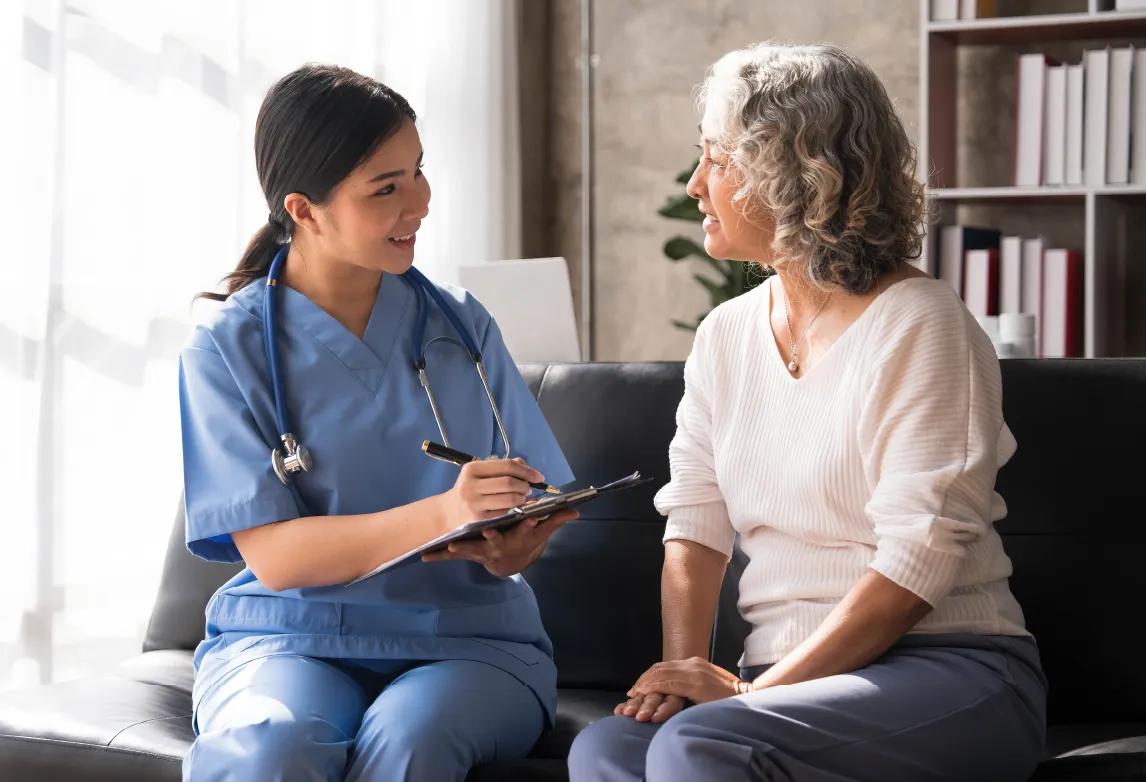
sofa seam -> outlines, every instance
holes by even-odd
[[[538,390],[536,398],[537,403],[540,405],[546,382],[549,376],[550,371],[552,368],[552,363],[547,363],[543,372],[541,380],[538,386]]]
[[[125,732],[141,725],[162,721],[180,719],[191,719],[193,714],[189,714],[183,715],[176,715],[165,717],[158,717],[140,721],[136,723],[127,726],[115,733],[105,746],[112,748],[113,742],[117,739]]]
[[[6,733],[0,733],[0,740],[5,738],[32,743],[52,744],[78,748],[94,748],[99,750],[154,758],[167,761],[179,761],[179,757],[141,750],[110,746],[105,744],[40,737]]]

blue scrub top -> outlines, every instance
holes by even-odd
[[[246,568],[217,591],[206,608],[206,636],[195,651],[195,702],[220,676],[253,659],[277,653],[348,659],[382,668],[443,659],[468,659],[489,663],[517,677],[534,691],[552,720],[556,702],[556,670],[533,592],[519,574],[503,580],[473,562],[411,562],[353,585],[270,591]],[[314,468],[293,478],[309,512],[316,515],[362,514],[405,505],[452,488],[459,468],[426,457],[419,448],[424,439],[441,440],[430,407],[412,364],[418,298],[401,277],[384,273],[366,331],[360,340],[302,293],[279,285],[278,345],[290,425],[314,457]],[[279,441],[262,333],[263,278],[234,293],[208,322],[195,328],[180,357],[180,395],[188,549],[205,560],[240,561],[231,532],[305,515],[270,467],[270,448]],[[520,456],[558,487],[574,477],[541,411],[507,351],[496,322],[477,300],[461,289],[438,286],[479,346],[516,456]],[[475,455],[503,454],[504,448],[477,372],[463,347],[440,340],[427,349],[427,369],[452,446]],[[431,301],[426,336],[459,339],[440,310]]]

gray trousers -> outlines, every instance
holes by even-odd
[[[590,725],[574,741],[569,760],[571,782],[669,782],[766,780],[770,782],[991,782],[1023,782],[1032,774],[1044,751],[1046,682],[1040,667],[1037,646],[1031,638],[961,634],[932,635],[914,634],[906,636],[873,664],[854,672],[792,685],[780,686],[687,708],[660,726],[614,715]],[[767,666],[742,671],[745,679],[757,677]]]

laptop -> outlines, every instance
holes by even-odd
[[[563,257],[494,261],[477,265],[461,266],[458,271],[461,286],[471,292],[491,313],[498,323],[509,351],[516,362],[577,362],[582,360],[566,261]]]

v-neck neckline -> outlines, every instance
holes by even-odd
[[[325,347],[349,369],[359,373],[372,389],[376,390],[388,365],[398,339],[398,335],[413,297],[407,285],[396,275],[383,273],[363,336],[359,338],[336,318],[300,291],[280,285],[282,317],[280,321],[283,327],[302,330]]]
[[[817,359],[815,363],[798,377],[792,375],[780,349],[779,338],[772,326],[771,315],[775,304],[774,287],[774,278],[767,280],[767,296],[765,324],[772,353],[780,368],[781,373],[788,382],[800,383],[810,378],[816,370],[837,352],[837,346],[855,332],[868,317],[870,313],[898,287],[914,280],[933,279],[926,277],[907,277],[895,282],[880,292],[828,347]]]

